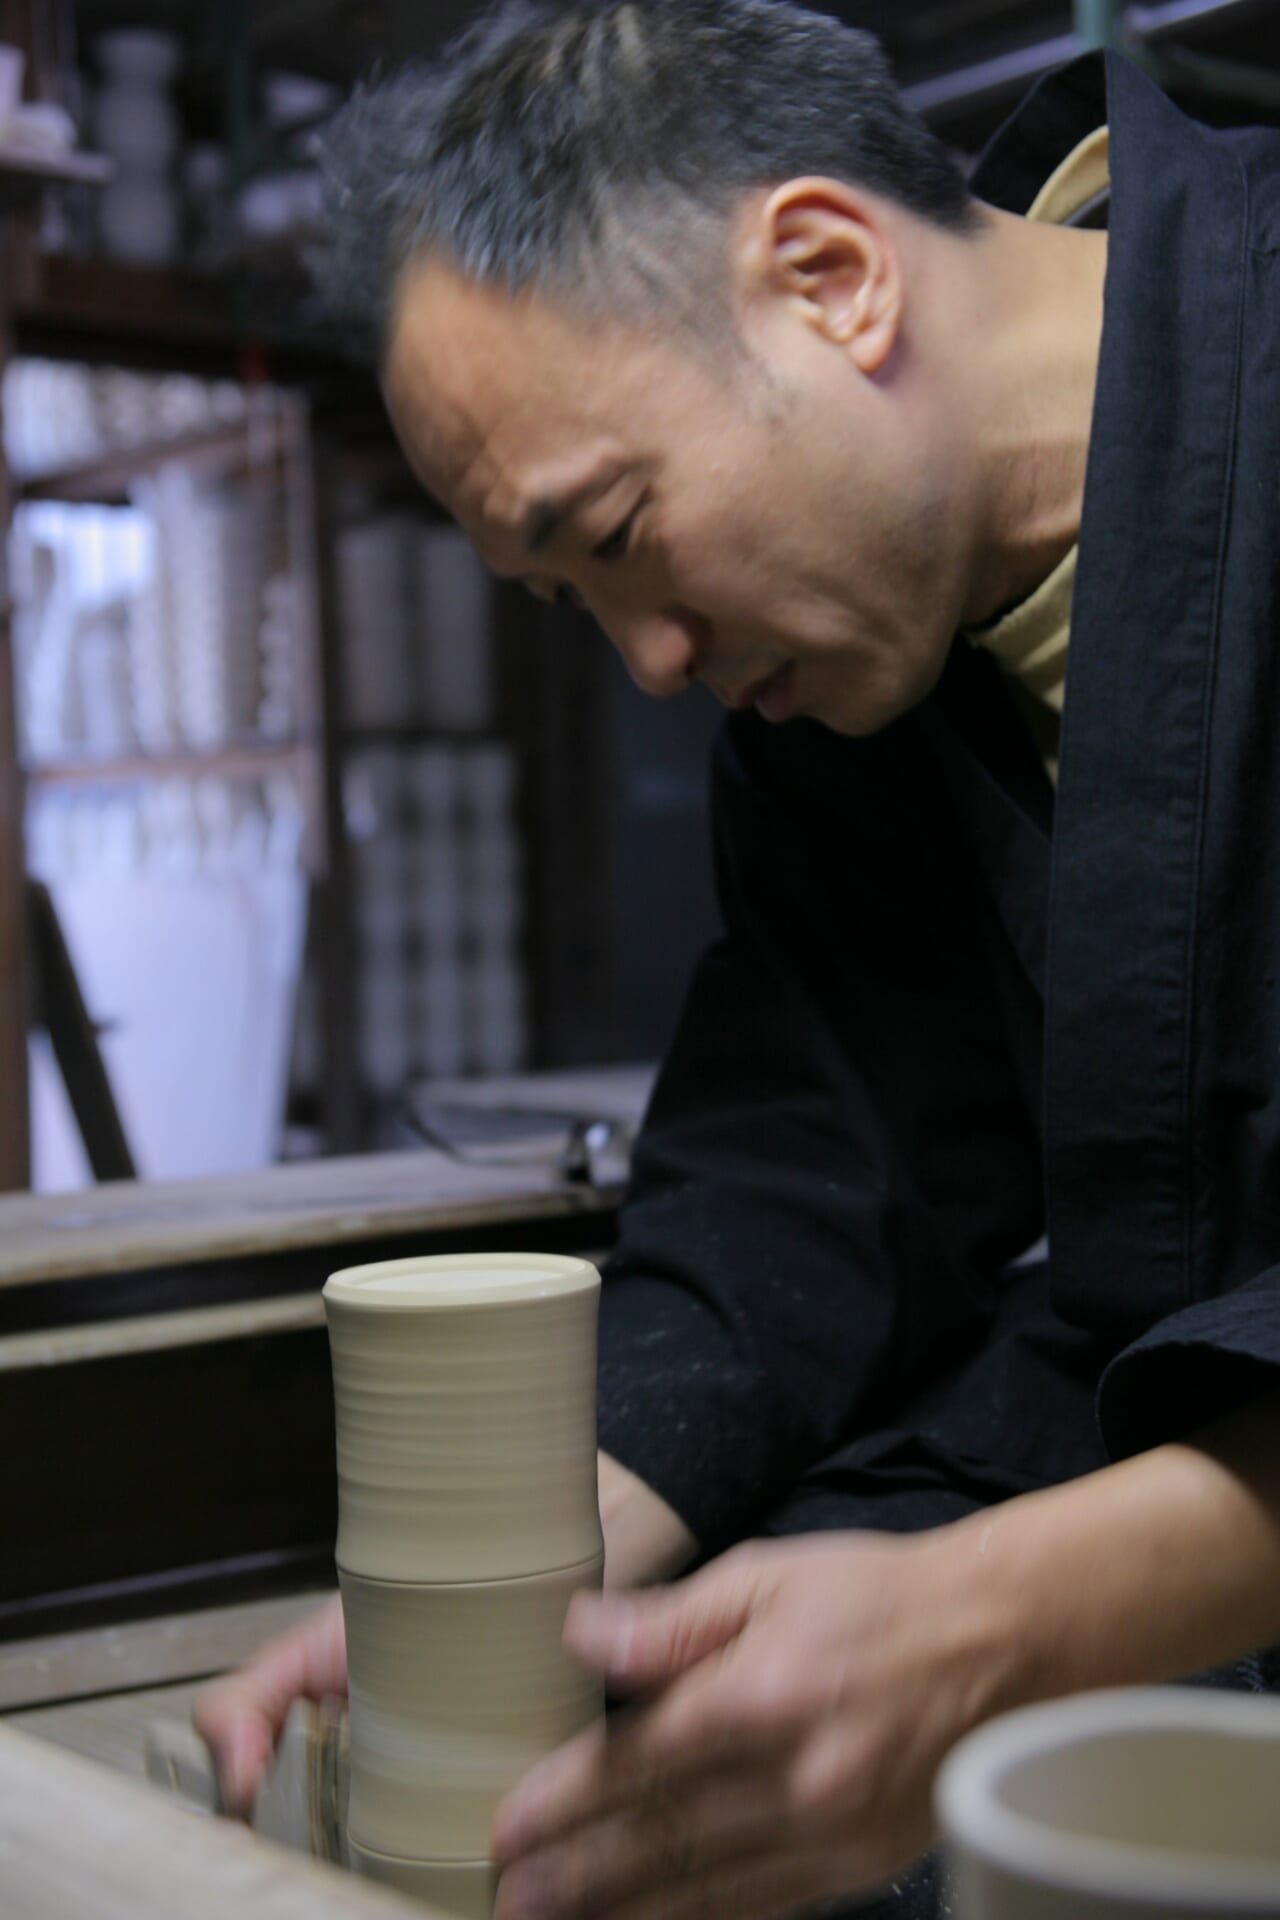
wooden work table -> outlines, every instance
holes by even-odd
[[[612,1210],[618,1195],[567,1182],[554,1166],[526,1157],[502,1161],[499,1147],[485,1160],[459,1158],[431,1149],[311,1162],[222,1178],[163,1183],[117,1183],[70,1194],[0,1196],[0,1312],[6,1293],[58,1281],[208,1267],[216,1263],[351,1251],[355,1260],[369,1243],[428,1234],[431,1238],[501,1225],[547,1222]],[[567,1117],[638,1122],[653,1081],[652,1067],[535,1075],[481,1082],[438,1083],[431,1091],[439,1104],[562,1113]]]
[[[100,1186],[73,1195],[0,1197],[0,1782],[0,1850],[23,1861],[17,1914],[151,1915],[180,1910],[273,1915],[422,1911],[173,1808],[141,1783],[145,1729],[154,1719],[185,1720],[197,1687],[303,1616],[331,1586],[336,1506],[331,1380],[320,1287],[335,1267],[416,1253],[520,1249],[598,1253],[611,1243],[620,1187],[566,1177],[555,1156],[539,1158],[526,1138],[509,1158],[492,1141],[474,1158],[433,1149],[309,1164],[214,1181]],[[649,1093],[649,1068],[431,1087],[430,1101],[637,1124]],[[90,1792],[92,1761],[136,1778]],[[56,1860],[58,1834],[74,1836]]]

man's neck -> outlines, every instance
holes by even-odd
[[[1032,592],[1070,552],[1078,537],[1101,338],[1107,237],[1104,233],[1069,230],[985,210],[986,233],[971,248],[964,331],[952,335],[971,344],[959,402],[967,414],[967,442],[974,450],[974,478],[981,509],[965,611],[965,624],[982,625]]]

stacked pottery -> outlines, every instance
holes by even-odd
[[[599,1687],[562,1649],[562,1631],[571,1594],[602,1581],[603,1551],[596,1490],[595,1343],[600,1276],[583,1260],[536,1255],[480,1255],[391,1262],[334,1274],[324,1289],[334,1373],[339,1491],[338,1563],[347,1635],[351,1736],[350,1854],[356,1869],[468,1920],[490,1920],[494,1889],[487,1851],[496,1805],[534,1763],[594,1720],[603,1708]]]
[[[180,44],[171,33],[139,28],[114,31],[98,38],[96,52],[105,77],[94,107],[94,132],[98,145],[115,161],[116,176],[103,193],[100,206],[101,237],[106,251],[115,258],[138,264],[163,265],[175,258],[180,238],[180,203],[173,176],[182,135],[169,88],[181,62]]]

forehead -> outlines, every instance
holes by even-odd
[[[619,328],[574,326],[544,299],[477,285],[437,261],[410,266],[403,278],[393,316],[384,376],[388,409],[418,478],[487,547],[541,494],[570,490],[584,483],[594,467],[641,457],[643,432],[635,395],[652,387],[645,369],[646,343]]]

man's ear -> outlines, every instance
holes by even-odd
[[[776,188],[755,210],[750,250],[750,269],[758,284],[791,301],[807,324],[834,343],[845,347],[862,373],[874,374],[883,367],[896,343],[901,322],[903,290],[900,256],[884,224],[865,198],[836,180],[796,179]]]

